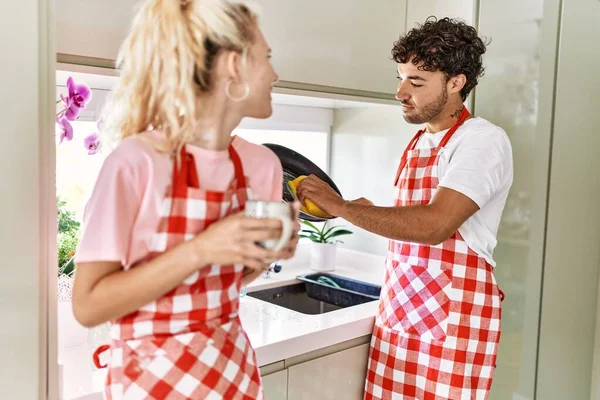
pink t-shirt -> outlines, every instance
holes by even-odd
[[[148,132],[122,141],[106,159],[102,167],[91,196],[84,210],[81,239],[76,254],[76,262],[117,261],[128,267],[143,259],[148,253],[151,238],[159,223],[159,209],[167,187],[172,183],[172,163],[169,154],[157,150],[150,142],[160,140],[160,132]],[[241,160],[255,200],[281,201],[283,175],[281,163],[276,155],[266,147],[248,142],[235,135],[231,141]],[[194,146],[186,146],[187,150],[194,155],[200,184],[203,189],[219,191],[226,190],[234,175],[233,165],[227,151],[213,151]]]

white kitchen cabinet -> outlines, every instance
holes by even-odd
[[[406,0],[285,0],[255,0],[260,16],[261,27],[273,51],[273,63],[280,77],[279,87],[353,94],[376,97],[392,97],[396,88],[395,67],[390,55],[393,43],[405,30]],[[137,0],[56,0],[57,53],[61,62],[74,62],[98,66],[110,66],[112,61],[116,59],[119,47],[126,34]]]
[[[117,54],[122,41],[125,37],[132,18],[137,0],[56,0],[56,50],[59,55],[63,54],[89,58],[94,58],[95,60],[88,59],[84,62],[92,63],[96,66],[103,62],[116,60]]]
[[[265,399],[272,400],[287,400],[288,380],[288,370],[283,370],[278,372],[267,375],[262,377],[264,393]]]
[[[361,345],[296,365],[289,367],[288,372],[288,400],[311,400],[315,399],[324,400],[359,400],[363,399],[368,360],[369,344],[365,343]]]
[[[286,0],[257,0],[262,8],[261,25],[273,51],[273,63],[282,80],[342,88],[395,94],[396,86],[395,65],[390,56],[393,43],[405,29],[406,0]]]
[[[407,0],[407,7],[406,16],[407,14],[406,27],[407,31],[413,28],[418,24],[422,24],[430,16],[436,16],[438,19],[446,17],[461,19],[466,23],[472,25],[475,21],[475,0],[454,0],[450,1],[446,0]]]

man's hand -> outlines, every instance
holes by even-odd
[[[310,175],[299,183],[296,193],[301,203],[305,203],[305,200],[311,200],[318,207],[325,212],[335,217],[339,217],[346,201],[341,197],[326,183],[314,175]]]

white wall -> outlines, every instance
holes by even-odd
[[[57,359],[46,343],[56,340],[55,331],[47,329],[47,309],[56,306],[47,302],[47,286],[49,266],[56,263],[56,248],[48,242],[48,238],[55,237],[56,221],[53,168],[48,168],[54,161],[53,96],[55,92],[53,71],[55,55],[53,50],[54,34],[51,23],[54,10],[50,8],[52,1],[40,0],[22,0],[18,2],[0,2],[0,51],[7,61],[0,64],[0,74],[3,78],[3,89],[0,93],[0,114],[3,132],[2,155],[0,159],[0,202],[3,215],[0,227],[0,252],[3,256],[0,276],[0,396],[4,399],[30,400],[47,398],[47,361]],[[56,385],[56,376],[50,376],[50,385]]]
[[[382,107],[359,108],[335,110],[332,134],[332,152],[331,156],[332,178],[346,199],[366,197],[379,206],[392,206],[394,201],[393,181],[400,158],[405,147],[418,129],[403,120],[401,107],[397,106],[380,106]],[[355,227],[351,227],[355,234],[344,238],[345,246],[354,249],[380,255],[386,254],[387,240]],[[339,220],[335,223],[349,225],[346,221]]]

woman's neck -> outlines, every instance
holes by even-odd
[[[198,120],[196,129],[197,133],[197,139],[190,144],[210,150],[219,151],[223,151],[227,149],[231,142],[231,135],[233,131],[239,124],[242,118],[231,112],[227,112],[223,103],[223,107],[212,107],[206,111],[202,117]]]

